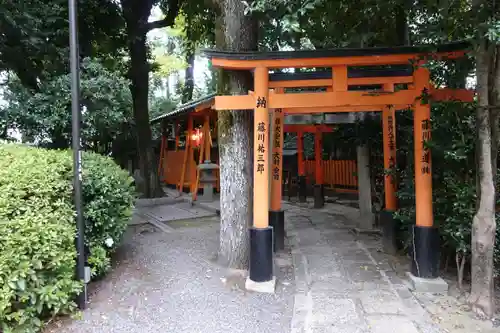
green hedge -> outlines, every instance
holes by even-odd
[[[51,316],[68,313],[74,310],[73,298],[82,286],[74,279],[76,254],[74,242],[76,231],[74,220],[75,214],[72,202],[72,152],[48,150],[12,144],[0,144],[0,327],[3,332],[27,333],[38,331],[42,325],[42,320]],[[86,242],[90,252],[89,260],[94,276],[104,274],[109,267],[110,254],[120,242],[130,217],[135,193],[132,184],[132,179],[109,158],[89,153],[83,153],[83,194],[85,202]]]
[[[83,200],[85,205],[84,214],[86,225],[86,238],[90,251],[89,263],[91,264],[93,276],[103,275],[110,267],[109,254],[119,244],[131,218],[135,193],[133,185],[133,179],[126,171],[121,169],[112,159],[93,153],[83,153]]]

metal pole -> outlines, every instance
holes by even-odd
[[[84,283],[84,287],[81,293],[77,297],[77,305],[79,309],[85,309],[87,297],[87,290],[85,280],[85,247],[84,238],[85,224],[83,219],[81,181],[82,180],[81,167],[80,134],[81,111],[80,106],[79,65],[78,37],[77,22],[77,5],[76,0],[68,0],[69,10],[70,51],[71,83],[72,113],[72,135],[74,186],[74,203],[76,211],[77,233],[76,243],[77,257],[77,261],[76,278]]]

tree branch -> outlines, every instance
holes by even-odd
[[[146,27],[146,31],[150,31],[154,29],[166,27],[171,26],[173,26],[175,22],[175,18],[176,18],[179,12],[180,6],[180,0],[169,0],[168,3],[168,11],[164,19],[159,20],[147,23]]]

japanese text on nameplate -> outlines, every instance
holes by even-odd
[[[391,150],[391,151],[396,149],[394,140],[395,136],[394,138],[393,118],[392,115],[388,117],[388,140],[389,150]]]
[[[263,122],[259,122],[257,126],[257,140],[262,142],[266,141],[265,140],[266,124]]]
[[[275,165],[279,165],[281,161],[281,156],[279,152],[275,152],[273,155],[273,162]]]
[[[275,121],[274,141],[274,147],[276,148],[280,148],[280,140],[282,128],[281,127],[281,119],[277,118]]]
[[[256,108],[266,108],[267,104],[267,101],[265,97],[258,97],[257,99]]]
[[[258,163],[257,168],[257,173],[258,171],[261,175],[264,171],[264,164],[260,163]]]
[[[424,174],[430,174],[431,171],[430,166],[431,159],[430,155],[430,151],[428,147],[427,146],[427,142],[430,141],[431,137],[431,124],[429,119],[425,119],[421,121],[422,135],[422,156],[421,160],[422,164],[421,173]]]
[[[280,176],[280,171],[279,167],[276,167],[276,165],[273,169],[273,179],[275,180],[279,180]]]

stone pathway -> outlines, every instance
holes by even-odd
[[[357,236],[350,231],[352,224],[345,216],[352,215],[352,208],[328,203],[327,208],[320,211],[288,204],[284,207],[286,214],[287,234],[292,250],[297,292],[295,296],[294,317],[292,324],[292,333],[422,333],[436,333],[441,332],[432,322],[429,316],[413,296],[408,287],[392,270],[385,255],[379,252],[380,245],[374,236],[362,235]]]

